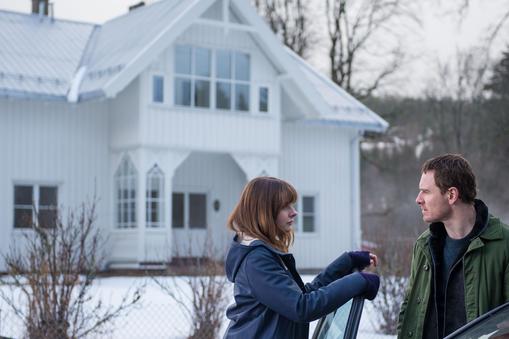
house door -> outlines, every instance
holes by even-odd
[[[207,209],[208,203],[208,195],[206,190],[194,189],[176,189],[172,194],[172,227],[174,243],[172,244],[173,252],[173,256],[182,257],[189,257],[206,256],[206,244],[208,233],[208,213]]]

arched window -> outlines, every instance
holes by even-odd
[[[158,228],[159,227],[164,227],[164,174],[158,165],[154,165],[147,174],[146,195],[146,227]]]
[[[115,181],[115,188],[116,228],[135,228],[137,225],[136,211],[137,185],[137,173],[133,163],[127,155],[122,160],[115,174],[114,183]]]

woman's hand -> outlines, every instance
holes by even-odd
[[[353,267],[359,270],[363,270],[367,267],[374,268],[378,265],[378,257],[374,254],[368,251],[351,251],[347,253],[351,257]]]

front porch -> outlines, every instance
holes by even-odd
[[[175,258],[186,258],[211,256],[219,259],[223,257],[232,236],[225,226],[229,214],[238,200],[242,189],[248,180],[260,175],[277,175],[278,161],[277,157],[204,152],[188,152],[139,150],[135,152],[124,152],[115,155],[112,177],[114,178],[112,204],[112,227],[108,240],[108,267],[112,269],[158,269]]]

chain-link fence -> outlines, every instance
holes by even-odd
[[[218,335],[203,333],[192,335],[193,327],[189,318],[177,303],[158,289],[156,284],[149,281],[146,286],[144,295],[140,303],[130,310],[127,314],[123,314],[114,320],[112,324],[107,327],[103,333],[86,336],[86,338],[127,339],[140,339],[144,338],[163,339],[213,339],[217,337],[221,338],[228,324],[228,319],[225,317]],[[21,319],[17,316],[4,304],[0,304],[0,337],[14,338],[16,339],[27,338],[26,327]],[[377,334],[376,313],[370,302],[366,302],[361,319],[361,323],[359,327],[358,338],[373,339],[392,339],[396,337]],[[115,293],[122,294],[139,278],[118,278],[101,279],[101,290],[102,300],[109,301],[104,297]],[[39,338],[58,338],[59,336],[46,335]],[[310,325],[310,335],[313,332],[316,322]]]

